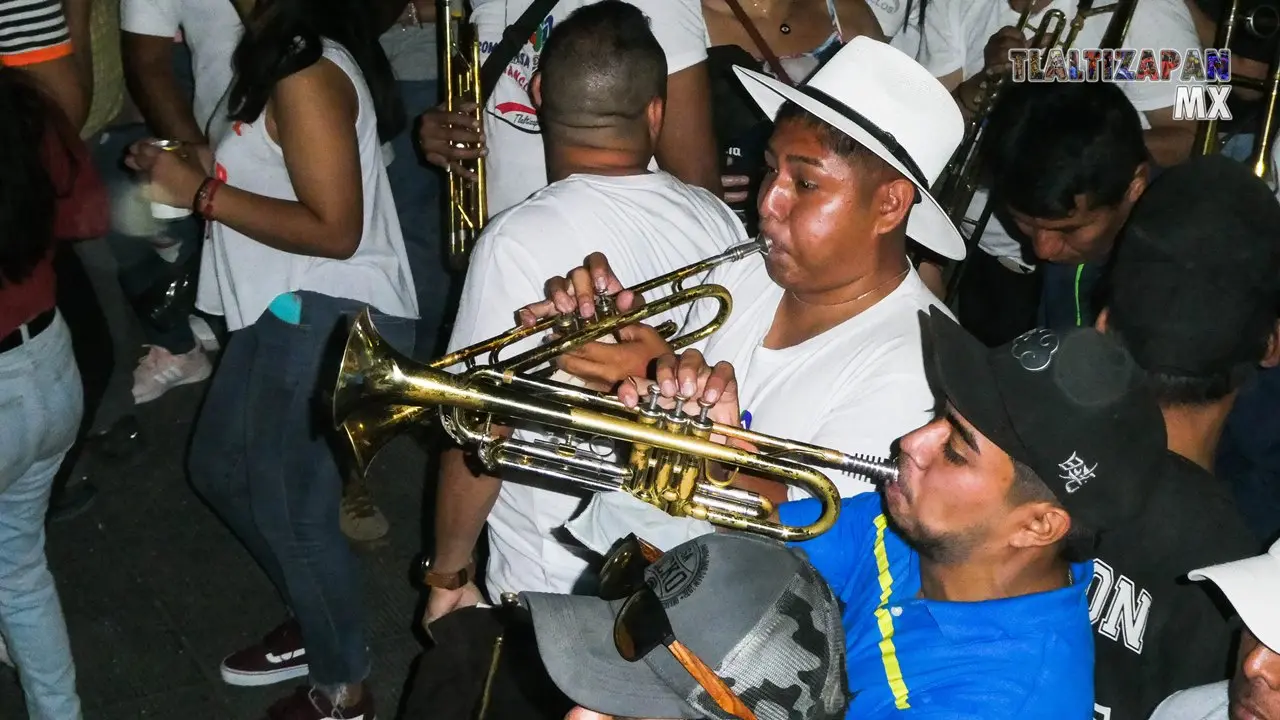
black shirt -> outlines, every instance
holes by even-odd
[[[1150,497],[1143,514],[1124,527],[1101,534],[1096,552],[1094,579],[1089,589],[1090,615],[1095,637],[1095,719],[1100,720],[1145,720],[1162,700],[1175,691],[1230,678],[1232,629],[1207,588],[1186,579],[1186,573],[1202,567],[1256,555],[1261,545],[1244,523],[1227,486],[1192,462],[1169,451],[1160,470],[1163,475],[1159,491]]]

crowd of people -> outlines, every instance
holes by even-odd
[[[428,648],[401,709],[404,717],[733,718],[1093,718],[1100,720],[1280,718],[1280,218],[1266,94],[1232,94],[1234,116],[1204,153],[1194,122],[1174,118],[1177,82],[1008,84],[992,109],[983,102],[1049,12],[1077,13],[1073,0],[470,0],[465,17],[479,39],[483,106],[443,102],[435,0],[3,0],[0,4],[0,274],[0,643],[17,668],[32,720],[82,718],[71,646],[44,546],[47,522],[86,512],[98,490],[81,455],[145,453],[137,415],[174,387],[205,384],[186,465],[194,491],[247,550],[288,609],[279,626],[220,660],[221,680],[244,687],[304,680],[264,712],[268,720],[374,720],[370,673],[403,673],[370,657],[358,559],[350,543],[385,535],[387,523],[317,407],[333,388],[333,338],[366,308],[386,342],[423,363],[547,317],[595,318],[603,295],[622,313],[656,300],[626,289],[734,248],[751,250],[687,283],[723,286],[734,302],[714,333],[686,346],[658,327],[703,328],[719,308],[702,302],[674,307],[554,358],[555,377],[616,399],[887,462],[887,478],[826,469],[840,497],[836,522],[815,537],[786,543],[623,502],[525,470],[476,463],[475,447],[440,442],[438,474],[415,478],[434,499],[422,569]],[[1140,0],[1131,9],[1125,48],[1210,48],[1229,9],[1253,13],[1270,1]],[[486,223],[461,272],[451,271],[442,219],[447,174],[473,184],[475,159],[485,159]],[[761,495],[778,523],[804,527],[826,508],[802,489],[708,460],[706,479]],[[980,127],[976,191],[961,219],[938,189]],[[1266,78],[1277,41],[1244,33],[1233,60],[1238,76]],[[494,425],[486,431],[570,452],[553,428]],[[1072,48],[1097,47],[1112,17],[1099,12],[1075,28]],[[511,642],[503,663],[482,630],[500,614]],[[529,334],[507,356],[545,341]],[[135,324],[146,344],[126,345]]]

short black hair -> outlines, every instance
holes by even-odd
[[[1275,320],[1271,319],[1262,327],[1257,328],[1257,335],[1243,338],[1240,342],[1247,342],[1255,360],[1235,363],[1204,374],[1193,375],[1141,368],[1143,378],[1161,406],[1202,406],[1217,402],[1243,387],[1258,374],[1260,361],[1265,357],[1270,339],[1275,328]],[[1114,317],[1110,320],[1108,330],[1124,345],[1125,334]],[[1188,338],[1188,342],[1195,342],[1195,338]]]
[[[1084,195],[1089,207],[1110,207],[1121,203],[1139,166],[1148,160],[1139,114],[1115,83],[1086,82],[1082,83],[1016,83],[1006,86],[984,132],[981,173],[989,188],[996,207],[1006,207],[1036,218],[1065,218],[1075,209],[1077,195]]]
[[[620,0],[603,0],[575,10],[551,32],[539,60],[542,103],[540,112],[553,134],[558,127],[585,130],[623,127],[642,120],[646,109],[655,97],[666,99],[667,65],[665,53],[650,29],[648,18],[635,6]]]
[[[870,175],[877,181],[874,185],[905,177],[896,169],[865,146],[860,143],[794,102],[787,101],[780,107],[775,120],[775,126],[791,120],[819,131],[824,147]]]

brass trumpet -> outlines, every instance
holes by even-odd
[[[470,102],[476,104],[472,116],[483,127],[483,99],[479,39],[469,20],[463,0],[441,0],[444,40],[441,50],[446,109],[450,113],[457,112],[460,104]],[[462,177],[450,167],[448,173],[449,201],[446,230],[449,243],[449,263],[456,270],[465,269],[470,252],[488,220],[485,158],[458,162],[463,166],[476,174],[474,183]]]
[[[595,491],[624,491],[677,517],[688,517],[785,541],[806,540],[830,529],[839,514],[840,497],[829,477],[810,466],[832,468],[883,482],[897,475],[892,463],[769,436],[708,421],[706,405],[698,415],[660,408],[656,390],[640,408],[630,409],[616,399],[574,387],[484,366],[456,376],[400,355],[379,336],[367,310],[353,323],[334,395],[335,423],[345,426],[348,415],[368,407],[413,407],[438,410],[443,427],[456,441],[473,448],[490,472],[512,467]],[[821,502],[821,516],[809,526],[785,526],[769,520],[774,508],[768,499],[712,477],[707,467],[710,461],[803,488]],[[493,425],[514,426],[526,424],[559,429],[566,434],[553,441],[529,441],[495,432]],[[711,440],[715,434],[758,448],[752,451]],[[611,460],[616,440],[630,444],[622,460]],[[358,441],[362,429],[347,427]],[[593,445],[587,450],[579,443],[584,440]]]
[[[712,319],[702,327],[668,341],[673,349],[680,349],[711,335],[728,317],[732,309],[732,298],[722,286],[702,285],[686,289],[684,283],[723,264],[739,260],[765,250],[765,242],[760,239],[732,247],[724,252],[628,288],[639,295],[671,285],[672,293],[620,315],[613,306],[611,297],[601,294],[596,297],[596,317],[589,321],[582,321],[574,315],[547,318],[529,327],[520,327],[441,357],[425,367],[434,370],[445,370],[461,363],[468,372],[476,368],[477,359],[488,355],[486,368],[511,374],[528,372],[539,368],[556,357],[613,333],[622,326],[643,321],[683,305],[704,299],[717,301],[719,307]],[[352,450],[357,470],[363,474],[382,447],[404,428],[421,423],[430,409],[419,405],[391,405],[377,405],[354,412],[344,412],[336,419]],[[551,330],[557,331],[557,339],[506,359],[500,357],[503,350],[520,341]],[[668,339],[676,330],[669,321],[656,329]]]

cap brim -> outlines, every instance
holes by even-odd
[[[1273,650],[1280,650],[1280,615],[1275,608],[1276,598],[1280,596],[1280,559],[1270,553],[1254,557],[1192,571],[1187,576],[1193,580],[1211,580],[1219,587],[1255,637]]]
[[[792,102],[844,133],[873,152],[915,184],[923,201],[910,212],[907,225],[907,235],[921,245],[949,259],[962,261],[966,255],[966,246],[962,235],[926,187],[922,186],[899,160],[880,142],[847,117],[816,99],[762,73],[735,66],[734,69],[749,94],[768,118],[774,119],[785,101]]]
[[[672,688],[660,679],[644,660],[629,662],[620,656],[614,642],[612,631],[618,603],[611,603],[596,597],[539,593],[524,593],[520,596],[531,612],[539,652],[548,674],[562,692],[580,706],[603,714],[630,717],[671,718],[698,718],[703,716],[673,693]]]
[[[919,310],[924,326],[924,343],[925,361],[936,391],[948,400],[968,423],[1003,450],[1021,461],[1026,462],[1020,451],[1022,444],[1015,432],[1004,404],[998,378],[990,360],[990,350],[937,307],[931,307],[928,315]]]

